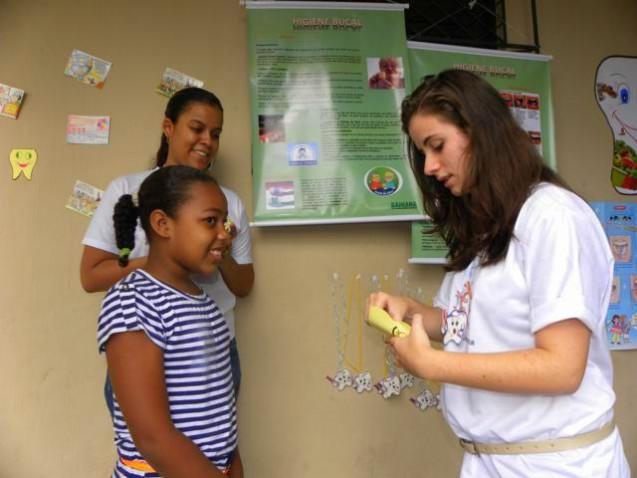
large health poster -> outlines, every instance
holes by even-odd
[[[467,70],[482,76],[500,91],[502,97],[507,103],[513,115],[535,145],[548,165],[555,168],[554,133],[549,64],[550,56],[416,42],[408,42],[408,53],[412,84],[416,87],[425,76],[434,74],[445,69],[453,68]],[[426,231],[431,227],[427,224],[418,222],[412,226],[412,256],[408,262],[415,263],[440,263],[446,255],[446,251],[441,249],[439,240],[427,239]]]
[[[400,104],[410,86],[410,78],[406,73],[407,53],[404,22],[404,4],[391,4],[324,2],[247,2],[248,23],[249,71],[251,84],[252,144],[254,226],[411,220],[424,218],[415,183],[405,156],[399,117]]]

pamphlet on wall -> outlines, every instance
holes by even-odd
[[[72,144],[97,144],[101,145],[108,144],[109,140],[110,120],[110,116],[91,116],[69,115],[67,119],[67,143]]]
[[[110,70],[112,63],[76,49],[72,51],[68,61],[64,72],[66,76],[72,77],[86,84],[88,84],[100,89],[103,88],[105,80]]]
[[[615,261],[614,272],[609,307],[606,322],[609,347],[616,350],[637,348],[637,212],[637,204],[620,202],[592,202],[591,205],[601,222],[606,232]]]
[[[0,83],[0,115],[14,119],[17,119],[25,93],[24,90]]]
[[[65,207],[73,211],[84,215],[90,217],[93,215],[103,195],[103,190],[97,188],[87,183],[77,180],[74,187],[73,192],[69,198]]]
[[[165,96],[170,97],[176,92],[187,87],[197,87],[201,88],[203,85],[203,81],[197,79],[185,74],[171,68],[166,68],[164,71],[160,82],[156,89],[157,92]]]

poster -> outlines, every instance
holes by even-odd
[[[67,143],[72,144],[87,144],[104,145],[109,143],[110,120],[110,116],[92,116],[70,115],[67,118]]]
[[[615,261],[613,280],[609,307],[606,319],[608,341],[611,350],[637,349],[637,204],[621,202],[592,202],[591,205],[602,224],[606,232]]]
[[[170,97],[176,92],[187,87],[196,87],[200,88],[204,85],[202,81],[171,68],[165,68],[159,84],[156,88],[157,92],[165,96]]]
[[[8,117],[13,119],[17,119],[25,94],[24,90],[0,83],[0,116]]]
[[[432,220],[427,219],[422,221],[413,221],[411,225],[412,256],[407,262],[417,264],[447,264],[446,258],[448,250],[446,243],[439,234],[432,234],[428,232],[433,228]]]
[[[604,116],[612,134],[613,146],[608,155],[608,160],[611,184],[619,194],[630,195],[637,195],[637,104],[631,92],[635,92],[637,88],[637,57],[611,56],[603,60],[597,68],[595,83],[595,98]]]
[[[252,126],[254,226],[411,220],[424,218],[415,183],[405,154],[399,114],[400,104],[410,86],[410,78],[407,74],[407,52],[404,25],[404,4],[366,4],[331,2],[247,2],[249,63]]]
[[[103,190],[97,188],[87,183],[77,180],[74,186],[73,192],[67,201],[66,208],[86,216],[91,217],[97,208],[103,195]]]
[[[99,58],[79,50],[75,49],[71,53],[64,72],[66,76],[74,78],[81,82],[95,87],[101,89],[104,87],[105,81],[111,67],[111,62]]]
[[[408,42],[408,53],[412,84],[416,87],[424,77],[446,69],[453,68],[470,71],[483,77],[497,89],[509,107],[512,114],[537,148],[548,165],[555,168],[556,164],[554,144],[554,134],[549,62],[551,57],[542,55],[454,46],[428,43]],[[423,263],[439,263],[440,243],[423,241],[421,231],[426,225],[412,226],[412,250],[410,262]]]

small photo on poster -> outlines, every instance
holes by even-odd
[[[367,59],[368,85],[370,89],[404,89],[404,73],[402,57],[372,57]]]
[[[539,100],[539,96],[537,95],[526,95],[525,98],[526,107],[531,110],[538,110],[540,109]]]
[[[504,91],[500,91],[500,95],[503,100],[508,108],[512,108],[513,106],[513,96],[511,93]]]
[[[258,127],[259,141],[262,143],[273,143],[284,142],[285,138],[284,115],[259,114],[258,117]]]
[[[527,131],[529,138],[534,145],[540,147],[542,143],[541,132],[537,131]]]
[[[295,209],[295,190],[293,181],[271,181],[265,183],[266,207],[268,210]]]
[[[515,94],[514,97],[514,107],[519,108],[526,108],[526,96],[523,94]]]
[[[287,149],[288,165],[293,166],[309,166],[318,164],[318,146],[314,143],[301,143],[299,144],[288,144]]]
[[[609,240],[614,258],[617,263],[627,263],[631,262],[632,258],[632,251],[631,236],[627,235],[610,235]]]

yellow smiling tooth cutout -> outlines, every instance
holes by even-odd
[[[35,149],[12,149],[10,155],[10,161],[13,175],[12,179],[15,181],[22,172],[27,180],[31,180],[32,172],[37,160],[37,153]]]

